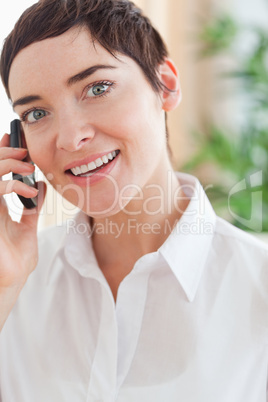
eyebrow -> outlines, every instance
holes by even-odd
[[[12,105],[13,109],[17,106],[20,105],[25,105],[30,103],[34,101],[41,100],[42,98],[38,95],[30,95],[28,96],[22,97],[16,100]]]
[[[78,82],[79,82],[92,75],[97,71],[103,69],[116,69],[116,67],[115,66],[107,65],[95,65],[82,71],[69,78],[67,81],[67,86],[71,86]],[[12,104],[13,108],[13,109],[17,106],[25,105],[35,101],[42,100],[41,96],[37,95],[27,95],[29,96],[22,97],[18,99]]]
[[[67,85],[70,86],[78,82],[83,80],[93,74],[98,70],[105,69],[116,69],[116,67],[115,66],[107,65],[95,65],[91,67],[84,70],[73,76],[67,80]]]

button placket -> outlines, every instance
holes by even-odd
[[[118,392],[128,373],[135,353],[139,338],[147,295],[148,280],[152,267],[151,268],[147,266],[142,268],[142,270],[134,270],[120,285],[118,292],[116,306],[116,312],[118,332],[118,354],[117,377],[117,392]],[[148,255],[142,258],[138,263],[140,263],[146,259],[146,257],[152,257]]]
[[[116,386],[117,356],[117,338],[118,340],[114,300],[112,294],[106,286],[102,285],[102,297],[101,320],[95,356],[93,361],[88,392],[87,402],[114,402],[116,398],[114,398]]]

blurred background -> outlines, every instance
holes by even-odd
[[[257,233],[268,233],[268,0],[226,0],[222,2],[214,0],[137,0],[135,2],[153,22],[165,40],[169,49],[171,58],[175,61],[180,75],[183,98],[179,108],[170,114],[168,120],[174,167],[179,170],[195,174],[200,180],[217,213],[240,228]],[[23,10],[36,2],[29,0],[11,0],[0,5],[0,42],[2,42]],[[40,222],[41,226],[61,221],[65,216],[76,211],[51,190]],[[9,132],[9,122],[14,116],[1,85],[0,89],[1,109],[1,133]],[[12,205],[12,212],[17,216],[17,212]]]

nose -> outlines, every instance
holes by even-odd
[[[82,116],[78,114],[71,112],[67,115],[66,113],[58,118],[57,136],[56,145],[59,150],[64,150],[70,152],[74,152],[80,150],[86,143],[91,142],[95,135],[95,128],[93,124],[89,120],[88,116]]]

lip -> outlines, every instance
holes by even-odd
[[[65,172],[73,168],[78,167],[89,164],[89,163],[94,161],[99,158],[101,158],[105,155],[106,155],[115,151],[118,151],[115,149],[111,151],[102,152],[104,153],[99,153],[95,154],[83,159],[72,162],[64,167],[64,170]]]
[[[120,156],[120,151],[119,154],[111,161],[106,165],[105,165],[97,172],[92,175],[87,177],[75,176],[70,172],[70,167],[65,173],[70,179],[73,183],[80,186],[81,187],[85,187],[91,185],[92,185],[103,180],[108,177],[109,174],[115,166],[117,164],[119,156]],[[91,163],[89,162],[96,160],[91,158],[89,159],[85,159],[85,161],[89,161],[86,163]],[[79,164],[73,165],[74,164],[70,165],[73,167],[80,166]],[[106,155],[106,153],[101,153],[103,154],[98,154],[100,158],[100,156]],[[81,161],[78,162],[81,163]]]

